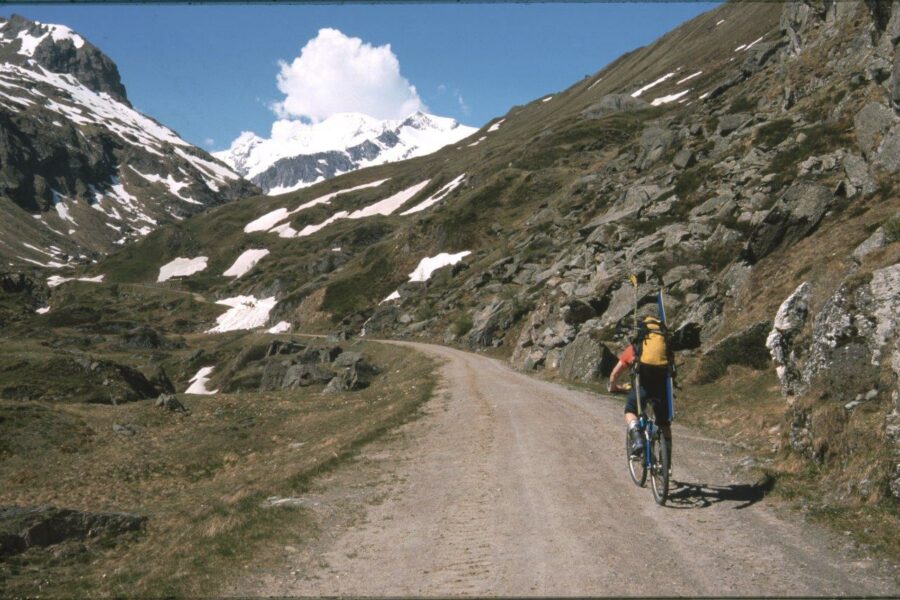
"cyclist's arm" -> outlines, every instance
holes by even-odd
[[[618,378],[629,366],[621,360],[619,360],[610,374],[607,389],[610,392],[622,391],[622,388],[615,382]]]

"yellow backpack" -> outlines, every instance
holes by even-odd
[[[659,320],[652,317],[647,317],[639,324],[638,333],[634,343],[636,358],[642,364],[657,366],[666,366],[670,364],[670,354],[668,346],[668,333],[665,327]]]

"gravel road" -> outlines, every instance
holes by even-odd
[[[676,484],[669,506],[657,507],[648,488],[638,488],[629,480],[625,465],[621,399],[605,398],[524,376],[499,361],[444,347],[409,343],[412,348],[443,361],[441,387],[426,407],[424,416],[402,427],[396,434],[370,445],[362,457],[322,481],[309,500],[322,518],[322,537],[305,552],[285,555],[285,564],[249,576],[237,593],[249,595],[361,595],[365,596],[458,595],[714,595],[795,596],[900,594],[896,567],[863,556],[842,536],[811,525],[765,498],[763,489],[732,474],[741,454],[723,443],[675,426],[674,477]]]

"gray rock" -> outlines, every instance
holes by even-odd
[[[688,168],[696,164],[696,156],[692,150],[685,148],[678,152],[673,160],[673,166],[679,169],[683,169]]]
[[[105,536],[114,536],[143,529],[147,521],[147,517],[126,513],[95,513],[45,506],[40,507],[0,507],[0,557],[18,554],[32,547],[46,547],[72,540],[84,540]]]
[[[723,115],[719,120],[717,128],[717,132],[724,137],[729,135],[749,123],[753,119],[750,115],[743,113],[736,113],[734,114]]]
[[[723,339],[710,347],[702,354],[695,377],[696,383],[706,383],[715,380],[724,375],[729,365],[742,365],[757,369],[764,369],[769,367],[770,359],[766,344],[766,339],[773,323],[769,321],[762,321],[735,333]]]
[[[135,426],[128,424],[117,424],[113,424],[112,429],[114,433],[127,437],[133,436],[138,432]]]
[[[299,387],[305,387],[316,384],[323,384],[327,383],[334,377],[334,373],[330,370],[318,364],[299,364],[288,367],[282,384],[281,389],[295,389]]]
[[[155,402],[155,406],[173,412],[187,412],[187,410],[182,403],[178,400],[176,396],[172,394],[161,394]]]
[[[887,242],[883,226],[879,227],[872,235],[856,247],[852,253],[853,257],[859,260],[874,251],[884,247]]]
[[[847,197],[854,197],[858,192],[864,196],[868,196],[876,191],[877,185],[874,179],[869,172],[869,167],[867,162],[861,157],[857,155],[848,155],[844,157],[843,164],[846,177]]]
[[[754,262],[767,255],[783,244],[793,243],[804,237],[816,228],[835,198],[833,193],[822,185],[803,182],[792,186],[773,207],[759,225],[752,231],[745,250],[746,256],[750,261]]]
[[[346,367],[350,367],[364,360],[362,352],[344,352],[334,360],[334,367],[338,369],[342,369]]]
[[[261,378],[259,390],[261,392],[280,390],[282,388],[287,370],[291,363],[286,360],[273,361],[266,362]]]
[[[767,338],[765,343],[776,366],[776,372],[780,382],[783,395],[791,399],[801,391],[802,385],[799,369],[797,363],[797,350],[794,345],[794,341],[802,330],[807,318],[811,288],[809,282],[804,282],[780,305],[773,322],[773,326]]]
[[[600,101],[591,105],[581,113],[583,118],[593,119],[600,118],[611,113],[628,112],[633,112],[649,108],[649,103],[638,98],[634,98],[627,94],[610,94],[601,98]]]
[[[885,136],[878,148],[875,158],[875,164],[893,174],[900,173],[900,124],[892,127]]]
[[[854,126],[858,144],[864,156],[871,159],[885,134],[894,122],[895,117],[892,111],[884,105],[876,102],[870,102],[863,107],[854,118]]]
[[[562,349],[559,359],[559,373],[566,379],[588,382],[595,381],[605,373],[607,375],[616,361],[615,357],[605,345],[595,340],[589,332],[582,332],[569,344]]]

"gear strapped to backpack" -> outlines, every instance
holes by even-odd
[[[649,365],[659,367],[674,366],[674,359],[669,340],[669,334],[667,328],[658,319],[651,317],[645,317],[638,325],[637,333],[632,342],[634,350],[636,364]]]

